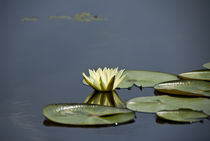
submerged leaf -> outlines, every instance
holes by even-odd
[[[185,109],[189,109],[197,111],[201,111],[208,115],[210,115],[210,99],[204,98],[192,98],[176,97],[164,95],[165,96],[156,96],[142,97],[138,97],[127,101],[127,108],[136,111],[141,112],[145,112],[154,113],[165,110],[174,110]]]
[[[202,112],[190,110],[184,109],[180,110],[170,111],[161,111],[156,113],[157,116],[164,119],[178,122],[192,122],[201,121],[203,119],[208,117],[208,115],[207,115]]]
[[[203,80],[210,80],[210,69],[206,69],[208,70],[199,70],[188,72],[184,72],[186,73],[179,74],[179,78],[180,77],[184,79],[188,79]]]
[[[156,90],[160,92],[172,94],[178,95],[195,96],[199,96],[210,97],[210,82],[206,81],[198,80],[177,80],[175,81],[165,82],[158,84],[154,87],[155,89]]]
[[[104,125],[108,124],[108,125],[112,124],[121,123],[127,122],[133,120],[135,116],[135,113],[127,109],[111,107],[97,105],[81,104],[51,104],[44,107],[43,112],[44,116],[48,119],[54,122],[63,124],[76,125]]]
[[[167,81],[173,80],[177,80],[179,79],[176,75],[165,73],[149,71],[137,71],[130,70],[123,72],[128,74],[127,75],[123,81],[122,81],[118,87],[121,88],[129,88],[133,86],[134,84],[140,87],[152,87],[156,84]]]

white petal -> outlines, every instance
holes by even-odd
[[[104,69],[99,68],[95,71],[94,69],[92,70],[89,69],[89,72],[90,76],[88,77],[83,73],[84,78],[88,81],[87,83],[92,87],[97,90],[102,91],[111,91],[115,89],[125,77],[127,75],[123,75],[124,70],[119,70],[118,72],[118,67],[114,68],[115,69],[111,68],[104,67]]]
[[[124,71],[125,70],[121,70],[117,73],[116,78],[117,79],[119,79],[122,75]]]
[[[94,81],[93,81],[86,76],[85,73],[82,73],[83,76],[86,82],[92,87],[97,90],[100,90],[100,87],[96,86],[94,83]]]
[[[116,89],[119,85],[124,79],[127,75],[126,73],[125,75],[124,75],[115,81],[113,89]]]

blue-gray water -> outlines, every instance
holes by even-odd
[[[137,113],[135,122],[115,127],[97,128],[86,128],[64,127],[51,126],[45,122],[45,118],[42,114],[42,109],[44,105],[52,103],[71,103],[82,102],[88,95],[92,93],[92,89],[81,84],[82,77],[81,72],[87,72],[88,68],[109,67],[115,67],[124,68],[128,70],[145,70],[158,71],[178,74],[183,72],[202,68],[202,64],[210,61],[210,19],[210,2],[206,0],[176,0],[172,1],[164,0],[103,0],[105,1],[94,0],[0,0],[0,32],[0,61],[1,65],[0,74],[0,93],[1,97],[0,102],[1,109],[0,114],[0,140],[5,141],[19,140],[23,141],[86,140],[100,141],[115,140],[164,140],[195,141],[200,140],[205,141],[209,141],[210,137],[209,131],[210,127],[210,121],[205,119],[203,123],[183,124],[172,124],[156,122],[156,118],[154,114],[149,114]],[[82,12],[89,12],[101,17],[107,18],[107,21],[102,21],[82,22],[70,20],[50,20],[48,16],[72,16]],[[144,96],[153,95],[153,89],[143,89],[142,93],[138,88],[133,87],[133,90],[117,90],[118,94],[124,101],[139,96]],[[40,17],[38,21],[21,22],[21,18],[34,16]]]

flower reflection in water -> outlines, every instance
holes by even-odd
[[[109,92],[103,92],[95,91],[85,99],[84,103],[90,104],[94,104],[106,106],[117,107],[121,108],[125,108],[125,103],[123,102],[115,91]]]

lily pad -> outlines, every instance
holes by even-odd
[[[178,95],[195,96],[199,96],[210,97],[210,82],[206,81],[198,80],[177,80],[175,81],[165,82],[158,84],[154,87],[155,89],[156,90],[160,92],[172,94]]]
[[[135,117],[135,113],[127,109],[104,106],[97,105],[81,104],[51,104],[44,107],[43,112],[44,116],[48,119],[54,122],[62,124],[77,125],[107,125],[127,122],[133,120]]]
[[[54,20],[71,20],[73,18],[70,16],[49,16],[49,19]]]
[[[165,73],[149,71],[139,71],[130,70],[123,72],[128,74],[127,75],[123,81],[122,81],[118,87],[121,88],[129,88],[133,86],[134,84],[140,87],[152,87],[157,84],[163,82],[173,80],[177,80],[179,79],[176,75]]]
[[[202,112],[185,109],[181,109],[183,110],[167,111],[161,111],[156,113],[157,116],[164,119],[172,121],[181,122],[192,122],[201,121],[203,119],[208,117],[208,115],[207,115]]]
[[[210,62],[203,64],[203,68],[204,67],[208,69],[210,69]]]
[[[179,78],[180,77],[183,79],[189,79],[202,80],[206,80],[210,81],[210,69],[206,69],[208,70],[199,70],[188,72],[184,72],[186,73],[179,74]]]
[[[197,111],[201,111],[208,115],[210,115],[210,99],[204,98],[198,97],[200,98],[193,98],[177,97],[169,96],[165,95],[163,96],[156,96],[142,97],[138,97],[127,101],[127,108],[132,110],[134,111],[143,112],[154,113],[165,110],[174,110],[185,109],[189,109]]]
[[[73,19],[76,21],[84,22],[97,21],[106,21],[106,19],[104,18],[99,17],[88,12],[82,12],[84,13],[80,13],[73,16]]]
[[[32,22],[40,20],[39,19],[39,17],[24,17],[26,18],[22,18],[21,21],[24,22],[28,22],[31,21],[29,22],[33,21]]]

